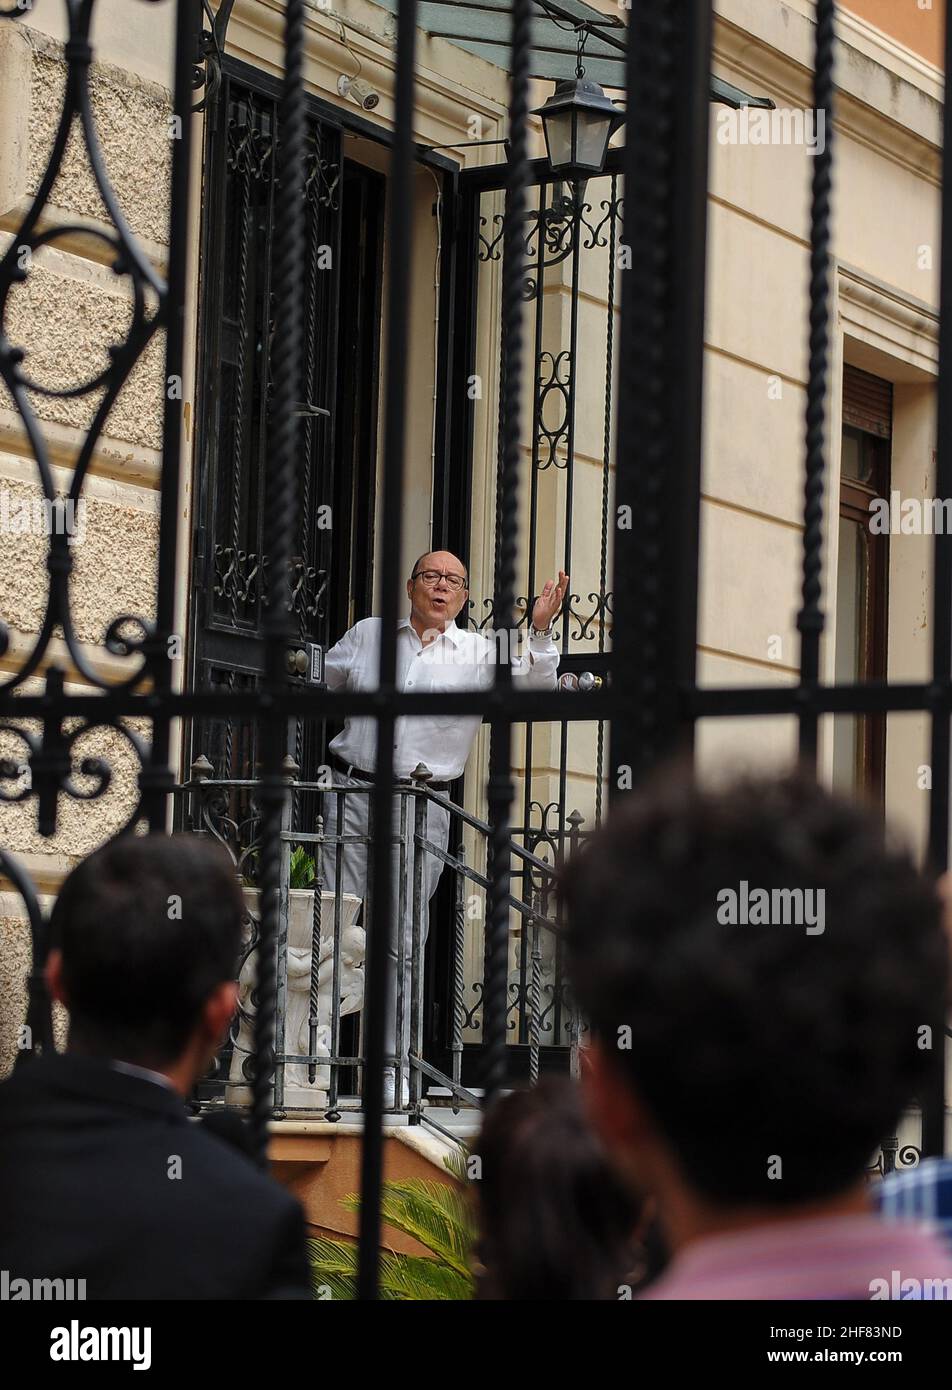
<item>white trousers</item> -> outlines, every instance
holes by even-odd
[[[391,961],[390,978],[385,1017],[385,1054],[406,1058],[411,1034],[412,945],[415,854],[414,834],[417,797],[409,794],[392,798],[392,914],[387,946]],[[340,834],[368,836],[374,790],[369,784],[339,773],[334,775],[337,786],[363,788],[358,794],[343,796],[343,829],[338,832],[338,797],[333,790],[325,792],[323,799],[324,831],[327,838]],[[357,895],[364,900],[362,920],[368,934],[368,952],[373,948],[370,936],[372,925],[367,909],[371,844],[360,842],[341,845],[341,891]],[[423,977],[423,951],[428,929],[428,904],[436,890],[444,866],[442,861],[431,853],[424,853],[420,932],[419,988],[422,1001]],[[450,818],[448,810],[427,800],[425,837],[445,852],[448,843]],[[325,842],[322,860],[324,891],[334,893],[337,885],[337,844]],[[403,1004],[398,1028],[399,952],[400,932],[403,940]],[[405,838],[401,838],[401,804],[406,806]],[[405,903],[399,930],[401,881],[405,891]]]

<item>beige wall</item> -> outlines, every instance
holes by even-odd
[[[712,130],[709,265],[705,368],[705,440],[699,673],[705,682],[728,684],[795,679],[799,663],[795,617],[799,601],[806,357],[809,156],[802,147],[723,145]],[[842,23],[837,58],[840,95],[835,148],[834,243],[835,260],[828,505],[838,494],[842,362],[853,362],[897,382],[893,462],[895,485],[921,491],[928,483],[934,428],[933,380],[936,370],[936,337],[939,108],[934,80],[916,71],[883,44],[876,55],[874,32]],[[722,0],[715,35],[716,72],[750,91],[769,94],[783,107],[808,106],[812,32],[808,6],[753,6],[745,0]],[[900,679],[924,675],[928,659],[928,541],[910,537],[891,549],[890,676]],[[789,757],[796,743],[792,721],[772,720],[772,732],[750,719],[702,729],[701,747],[710,762]],[[888,785],[892,813],[920,836],[924,798],[909,781],[910,766],[921,764],[922,720],[913,716],[904,729],[890,727]],[[831,677],[835,634],[836,528],[828,526],[824,579],[826,612],[825,671]],[[884,81],[889,81],[888,109],[890,121],[870,106]]]

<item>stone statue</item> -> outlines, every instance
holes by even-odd
[[[288,1054],[310,1055],[309,1042],[311,948],[314,891],[294,888],[290,893],[284,1052]],[[358,896],[345,893],[341,896],[339,993],[341,1017],[361,1011],[364,998],[365,932],[353,923],[362,901]],[[230,1105],[250,1104],[251,1094],[244,1064],[253,1051],[253,1025],[255,1009],[251,996],[257,979],[257,951],[250,952],[239,974],[238,1031],[230,1068],[227,1098]],[[330,1056],[331,1044],[335,894],[321,893],[321,941],[318,972],[318,1018],[316,1055]],[[318,1065],[314,1082],[309,1082],[307,1063],[288,1063],[285,1068],[284,1105],[321,1110],[326,1104],[331,1068]],[[259,913],[257,889],[244,889],[246,906],[257,921]]]

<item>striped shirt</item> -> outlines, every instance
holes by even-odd
[[[777,1221],[742,1230],[699,1238],[681,1249],[665,1272],[640,1296],[646,1300],[851,1300],[952,1298],[952,1255],[935,1236],[912,1225],[885,1223],[876,1213],[829,1218]]]
[[[888,1175],[874,1190],[874,1201],[885,1219],[912,1221],[922,1230],[932,1232],[945,1242],[948,1249],[952,1252],[952,1159],[926,1159],[914,1168]]]

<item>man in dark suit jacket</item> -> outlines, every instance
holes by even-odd
[[[311,1297],[303,1214],[292,1196],[255,1168],[247,1156],[188,1118],[184,1101],[210,1064],[234,1010],[242,905],[233,867],[224,850],[198,837],[150,835],[113,840],[76,868],[65,881],[50,920],[53,944],[46,973],[52,993],[71,1011],[67,1054],[25,1059],[0,1089],[0,1267],[13,1279],[84,1279],[87,1299],[243,1299]]]

